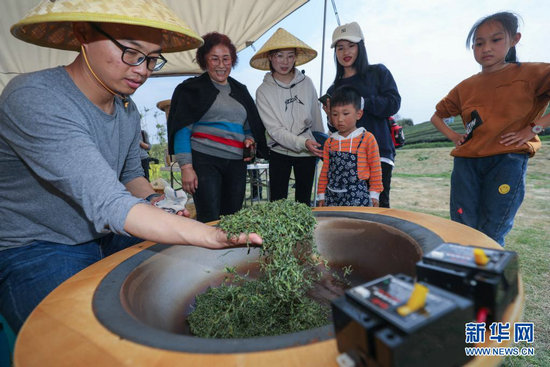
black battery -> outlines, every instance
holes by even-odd
[[[487,314],[487,319],[478,321],[492,322],[501,320],[505,309],[515,298],[518,293],[518,257],[516,252],[491,249],[448,243],[444,243],[423,256],[422,260],[416,264],[417,279],[435,285],[473,300],[476,315],[481,310]],[[486,257],[486,264],[476,264],[474,249],[482,250]]]
[[[464,353],[465,342],[465,324],[471,321],[473,310],[473,301],[426,283],[420,283],[428,288],[425,304],[418,310],[403,316],[398,312],[399,307],[407,304],[414,287],[413,278],[400,274],[386,276],[347,290],[345,295],[332,302],[333,320],[338,348],[341,353],[345,353],[354,360],[357,366],[374,366],[378,367],[403,366],[455,366],[465,364],[469,359]]]

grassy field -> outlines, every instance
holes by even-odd
[[[523,321],[534,322],[535,328],[534,357],[510,357],[505,360],[504,366],[550,366],[550,258],[549,254],[550,232],[550,141],[545,140],[542,149],[530,161],[528,166],[526,196],[516,218],[514,227],[506,239],[506,249],[518,252],[520,262],[520,269],[524,284],[526,300]],[[436,148],[402,149],[398,151],[392,182],[391,201],[392,207],[402,209],[421,212],[443,217],[449,218],[450,175],[452,170],[452,159],[449,155],[451,147],[438,147]]]

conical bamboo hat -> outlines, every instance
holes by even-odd
[[[80,44],[73,32],[72,22],[84,22],[115,23],[142,26],[163,30],[163,52],[177,52],[197,48],[203,44],[203,39],[182,20],[175,16],[173,11],[168,8],[162,0],[43,0],[20,21],[11,27],[11,33],[21,40],[41,46],[65,50],[80,51]]]
[[[268,57],[270,51],[281,49],[296,48],[296,66],[304,64],[312,60],[317,56],[317,52],[305,43],[294,36],[283,28],[279,28],[257,52],[250,60],[250,64],[253,68],[261,70],[270,70],[270,65]]]

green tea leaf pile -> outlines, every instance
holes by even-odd
[[[320,276],[316,268],[320,261],[313,240],[313,234],[316,221],[309,206],[289,200],[282,200],[274,202],[258,204],[244,209],[232,215],[222,217],[219,226],[231,236],[254,232],[264,238],[259,263],[261,274],[259,278],[254,280],[238,275],[234,269],[227,269],[228,275],[220,287],[209,289],[204,293],[196,297],[195,309],[188,317],[191,332],[197,336],[207,338],[241,338],[284,334],[318,327],[327,324],[330,308],[326,305],[322,305],[306,296]]]

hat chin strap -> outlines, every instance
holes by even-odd
[[[81,45],[81,51],[84,58],[86,64],[90,72],[103,88],[113,95],[120,97],[122,101],[125,108],[127,108],[129,102],[127,98],[127,96],[125,96],[114,91],[107,86],[95,73],[91,67],[88,60],[86,52],[82,44]]]

